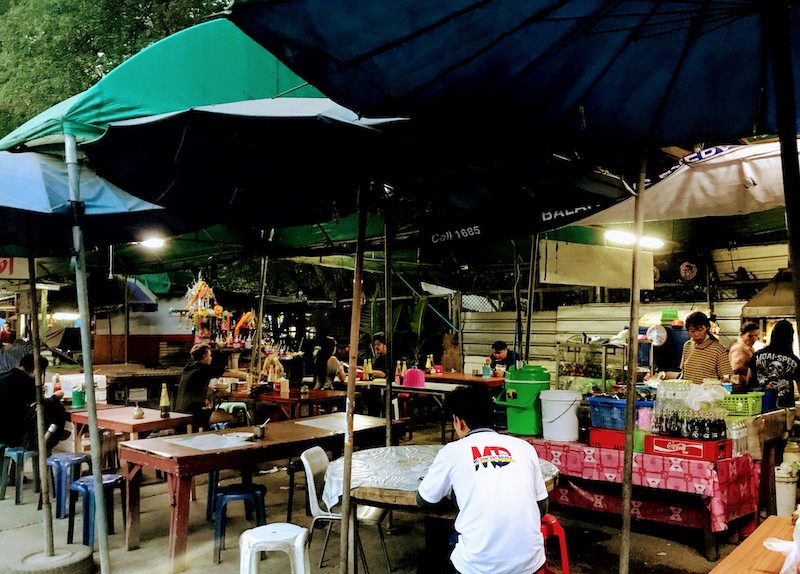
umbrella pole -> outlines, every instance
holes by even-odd
[[[355,389],[361,309],[361,302],[363,290],[362,282],[366,227],[366,212],[362,203],[363,193],[359,186],[357,203],[358,209],[358,235],[354,269],[353,294],[350,333],[350,367],[347,374],[346,431],[344,438],[344,458],[342,507],[342,533],[340,537],[340,574],[346,574],[350,571],[355,572],[357,568],[357,553],[354,528],[352,528],[355,518],[351,513],[350,503],[351,471],[353,447]],[[344,535],[345,524],[350,525],[347,529],[347,535]],[[353,569],[348,571],[348,564]]]
[[[529,278],[527,294],[526,334],[525,354],[524,358],[525,364],[529,364],[530,358],[530,342],[533,307],[534,290],[535,280],[535,274],[537,266],[538,242],[538,233],[532,237],[533,243],[531,244],[529,266]]]
[[[110,574],[110,570],[105,498],[105,494],[102,486],[101,441],[97,418],[94,383],[87,279],[83,236],[80,222],[82,207],[80,196],[80,174],[77,159],[77,144],[74,136],[66,134],[65,139],[65,159],[67,167],[71,207],[73,212],[74,220],[72,231],[73,237],[73,264],[75,268],[77,299],[80,317],[80,327],[88,421],[89,425],[91,456],[94,481],[93,485],[95,501],[95,530],[98,541],[101,574]]]
[[[254,382],[257,382],[257,378],[261,370],[261,363],[262,355],[260,342],[262,338],[263,330],[264,303],[266,292],[268,265],[269,259],[268,254],[261,257],[260,280],[260,297],[258,307],[258,311],[256,332],[254,337],[249,372],[254,375]],[[274,227],[269,231],[269,243],[271,243],[274,235]]]
[[[36,407],[37,436],[39,467],[39,476],[43,506],[46,551],[47,557],[55,554],[53,538],[53,521],[49,486],[45,432],[46,432],[43,407],[43,374],[40,369],[41,345],[38,321],[38,311],[36,287],[36,269],[34,256],[30,255],[28,259],[29,281],[31,304],[31,336],[33,348]]]
[[[384,273],[385,309],[384,332],[387,344],[386,379],[384,412],[386,419],[386,445],[391,447],[392,433],[392,384],[394,380],[394,369],[393,336],[392,332],[393,322],[392,279],[391,240],[391,227],[390,216],[387,209],[384,218],[384,254],[385,266]]]
[[[789,264],[792,275],[792,283],[794,298],[795,318],[800,320],[800,238],[798,231],[800,224],[800,166],[797,147],[797,112],[795,108],[794,72],[791,55],[792,47],[789,6],[779,2],[769,4],[769,9],[765,9],[766,21],[766,33],[772,50],[773,74],[781,158],[789,251]]]
[[[632,270],[630,312],[630,322],[627,364],[627,390],[623,477],[622,526],[619,569],[619,574],[628,574],[629,567],[632,488],[632,474],[634,435],[634,424],[637,370],[638,364],[638,326],[640,295],[639,267],[641,248],[639,240],[643,233],[643,211],[642,200],[645,187],[646,155],[643,151],[640,167],[639,179],[636,191],[635,202],[634,232],[637,238],[632,251]]]

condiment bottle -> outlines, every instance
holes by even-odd
[[[395,376],[395,384],[401,384],[402,378],[402,372],[401,361],[398,360],[396,365]]]
[[[159,403],[160,413],[161,418],[169,418],[170,414],[170,402],[169,395],[166,383],[162,383],[162,387],[160,399]]]
[[[433,367],[432,355],[428,355],[426,358],[426,362],[425,371],[428,374],[432,373]]]
[[[367,359],[366,362],[366,379],[369,380],[373,380],[374,378],[372,363],[371,359]]]

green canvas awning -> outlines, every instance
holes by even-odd
[[[155,43],[125,61],[87,90],[63,101],[32,118],[0,140],[0,149],[31,148],[51,148],[62,153],[64,134],[74,135],[80,143],[100,136],[111,122],[188,109],[197,106],[276,97],[324,97],[320,92],[305,82],[228,20],[219,19],[188,28]]]

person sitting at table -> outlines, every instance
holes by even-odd
[[[544,541],[540,529],[542,516],[548,511],[548,494],[536,451],[532,445],[519,438],[497,433],[492,427],[494,401],[488,388],[478,385],[458,386],[445,400],[445,410],[453,415],[453,427],[459,439],[442,447],[419,486],[416,499],[419,506],[434,505],[451,495],[459,511],[455,521],[456,544],[449,558],[459,574],[498,573],[537,573],[543,570],[545,559]]]
[[[373,336],[373,342],[375,353],[375,357],[372,361],[373,375],[374,378],[386,378],[388,369],[388,349],[385,335],[381,334],[377,334]]]
[[[210,380],[223,374],[225,370],[224,367],[216,367],[212,365],[212,358],[210,346],[204,342],[193,346],[190,352],[192,360],[184,369],[181,375],[175,403],[175,411],[192,415],[195,429],[209,430],[210,425],[217,423],[235,423],[239,420],[235,415],[213,408],[215,390],[209,387]]]
[[[8,447],[17,447],[22,446],[26,425],[26,417],[30,407],[36,400],[36,395],[34,375],[34,354],[26,353],[19,361],[18,366],[0,374],[0,403],[3,407],[4,414],[0,419],[0,442]],[[42,378],[49,363],[46,358],[40,357],[40,367]]]
[[[722,380],[724,376],[733,374],[727,351],[711,332],[711,324],[709,319],[703,312],[697,311],[686,316],[685,325],[690,338],[683,346],[680,366],[683,379],[689,380],[696,384],[702,384],[705,378]]]
[[[341,364],[346,367],[349,363],[350,347],[349,341],[342,339],[337,339],[336,350],[334,355]]]
[[[336,340],[329,336],[322,339],[319,350],[314,361],[314,389],[333,389],[335,382],[344,383],[345,379],[345,373],[338,359],[333,355],[336,348]]]
[[[492,372],[496,375],[500,371],[504,372],[510,368],[516,368],[516,353],[508,348],[507,344],[503,341],[498,340],[492,344],[491,365]]]

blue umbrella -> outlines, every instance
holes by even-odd
[[[32,253],[37,255],[66,254],[71,251],[71,228],[73,220],[73,204],[70,200],[67,169],[62,159],[32,152],[20,153],[0,152],[0,215],[5,223],[0,230],[0,254],[11,256]],[[82,225],[88,246],[96,246],[119,242],[140,241],[151,235],[165,236],[188,231],[189,226],[163,208],[133,196],[98,176],[86,166],[81,166],[79,175],[83,200]]]

